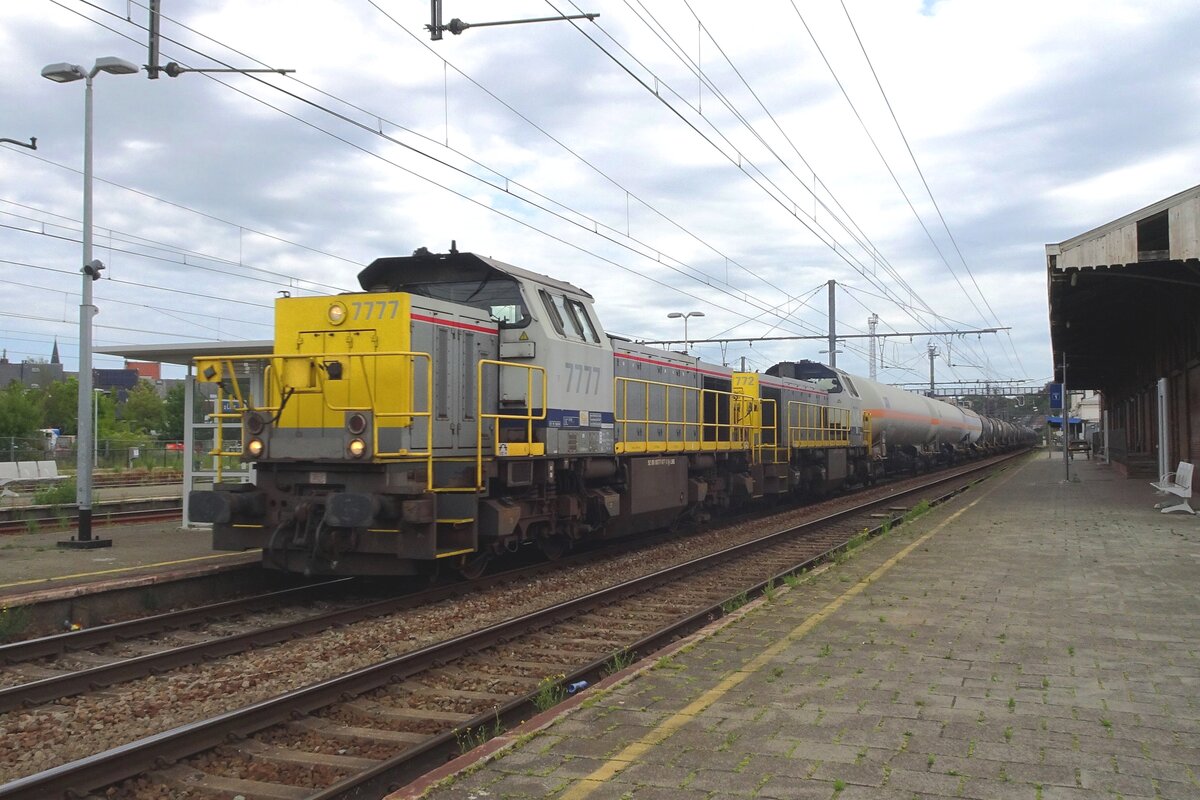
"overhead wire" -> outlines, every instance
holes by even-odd
[[[126,255],[190,267],[195,269],[253,282],[264,283],[273,286],[286,286],[290,289],[299,288],[292,285],[205,266],[184,260],[178,261],[159,256],[153,256],[137,251],[116,247],[111,245],[99,245],[97,249],[120,253]],[[0,223],[0,229],[6,229],[56,240],[65,241],[73,243],[81,243],[81,238],[42,231],[33,231],[26,228]],[[105,280],[115,280],[107,276]],[[212,295],[198,295],[201,296],[212,297]]]
[[[986,319],[986,317],[951,265],[911,199],[850,96],[845,86],[794,0],[788,0],[790,4],[852,112],[901,195],[940,259],[952,276],[955,282],[981,318]],[[872,65],[871,70],[874,75],[874,69]]]
[[[211,293],[195,292],[181,289],[138,282],[112,277],[105,277],[103,282],[121,285],[125,285],[141,289],[146,289],[205,299],[215,299]],[[0,264],[7,264],[27,268],[52,272],[68,276],[79,277],[79,271],[64,270],[37,264],[0,259]],[[256,302],[242,299],[217,297],[222,302],[248,306],[270,310],[271,306]],[[65,294],[76,294],[60,290],[51,290]]]
[[[579,251],[671,290],[705,303],[711,302],[675,286],[668,284],[629,267],[541,229],[527,222],[438,182],[432,178],[421,174],[349,140],[310,121],[302,118],[211,75],[205,75],[210,79],[248,98],[275,110],[294,120],[321,132],[407,173],[420,180],[430,183],[484,208]],[[253,76],[249,75],[262,85],[277,91],[305,105],[320,111],[370,134],[384,139],[437,163],[473,180],[480,181],[491,190],[499,191],[572,225],[643,257],[651,257],[647,254],[601,231],[596,227],[590,228],[571,218],[519,194],[509,191],[507,187],[500,187],[448,162],[332,109],[323,106],[315,101]],[[688,278],[696,279],[686,272],[663,261],[661,251],[633,237],[623,237],[654,251],[657,263]],[[126,38],[130,37],[65,6],[58,0],[49,1],[98,24]],[[728,290],[709,282],[702,282],[705,286],[747,303],[747,297],[738,297]],[[86,0],[80,0],[84,5],[88,5],[104,13],[115,16],[110,12]],[[194,52],[199,52],[164,35],[164,39]],[[223,63],[220,59],[210,55],[200,54],[214,62]],[[765,307],[755,297],[749,301],[761,308]],[[564,209],[569,207],[551,200]],[[249,55],[238,53],[244,57],[253,59]],[[503,177],[502,173],[488,169]],[[616,231],[605,224],[606,229]],[[240,52],[230,47],[231,52]],[[684,263],[672,258],[677,263]],[[379,119],[377,114],[372,117]],[[264,63],[253,58],[258,63]]]
[[[304,98],[299,97],[293,93],[285,92],[285,94],[290,94],[293,98],[298,100],[298,101],[306,103],[327,113],[331,113],[335,116],[340,116],[343,120],[352,124],[358,124],[361,126],[357,121],[351,120],[347,118],[343,115],[339,115],[338,113],[314,103],[311,101]],[[304,120],[298,120],[305,123],[303,124],[308,124],[317,129],[329,135],[333,136],[348,144],[352,144],[343,138],[325,130],[319,126],[314,125]],[[587,253],[595,257],[602,258],[600,259],[606,261],[609,263],[615,263],[608,259],[607,259],[597,254],[587,250],[586,248],[582,248],[578,246],[572,244],[571,246],[575,247],[577,249]],[[401,145],[402,146],[408,147],[412,150],[411,146],[397,140],[393,137],[387,137],[385,134],[385,138],[389,139],[389,140]],[[252,98],[262,102],[270,107],[275,108],[282,113],[288,113],[264,101],[259,98]],[[411,170],[408,170],[400,165],[390,161],[386,159],[384,159],[395,166],[412,174],[413,174]],[[423,180],[428,180],[436,185],[438,185],[442,188],[449,188],[439,184],[435,181],[428,179],[423,176],[416,175]],[[657,283],[671,289],[682,292],[678,287],[675,287],[664,284],[659,281],[654,281]],[[533,204],[534,206],[547,213],[553,214],[554,212],[547,209],[537,204]],[[502,214],[502,216],[506,216],[510,219],[514,219],[514,221],[518,221],[522,224],[526,225],[527,227],[531,227],[522,220],[516,220],[511,216],[506,214]],[[493,185],[489,184],[493,189],[501,191],[506,191],[500,188]],[[550,202],[554,202],[557,205],[559,205],[564,208],[569,208],[569,206],[563,205],[551,200]],[[561,237],[552,236],[550,237],[555,239],[561,242],[563,241]],[[251,96],[241,90],[234,87],[229,88],[235,88],[235,91],[238,91],[246,95]],[[519,199],[525,199],[518,196],[520,195],[512,195],[512,192],[505,192]],[[269,83],[264,84],[273,88],[279,88]],[[711,283],[703,282],[708,287],[713,288]],[[639,243],[651,248],[657,251],[657,248],[653,248],[650,246],[640,242]],[[692,295],[686,292],[683,292],[686,295],[694,297],[696,295]],[[639,252],[635,249],[627,248],[625,249],[631,249],[632,252]],[[294,115],[288,114],[294,119],[298,119]],[[443,162],[439,162],[446,166],[451,166]],[[640,255],[646,256],[646,253],[637,253]],[[614,241],[610,237],[606,237],[610,241]],[[622,265],[618,265],[625,269],[629,269]],[[428,157],[432,157],[427,154],[422,153],[422,155],[426,155]],[[473,177],[478,180],[478,176],[470,176]],[[383,135],[382,132],[378,132],[378,135]],[[693,276],[686,276],[691,278],[696,279]],[[540,231],[538,232],[547,233],[549,236],[548,232]],[[95,4],[87,4],[95,7]],[[339,102],[346,102],[339,99],[338,97]],[[701,300],[701,302],[709,302],[705,300]],[[820,236],[817,236],[818,240],[820,240]],[[85,16],[86,19],[92,19],[90,18]],[[61,6],[61,3],[55,3]],[[357,147],[359,145],[351,145]],[[459,194],[460,198],[463,195]],[[434,158],[435,161],[439,159]],[[489,210],[495,210],[490,208],[489,208]],[[110,13],[109,11],[104,13]],[[98,21],[97,24],[101,24]],[[227,86],[229,84],[223,84]],[[319,89],[314,91],[320,91]],[[521,188],[527,188],[526,186]],[[535,230],[539,230],[536,227]],[[73,13],[78,13],[77,11]],[[213,60],[218,60],[217,58]],[[220,83],[224,83],[219,81],[218,81]],[[374,133],[376,131],[371,131]],[[550,198],[545,198],[548,200]],[[695,299],[700,299],[699,297]],[[661,252],[658,254],[661,255]],[[604,227],[608,227],[607,225]],[[70,10],[74,9],[67,9]],[[573,209],[570,210],[574,211]],[[836,247],[835,250],[836,253]],[[104,9],[99,9],[102,10]],[[120,34],[123,35],[125,34]],[[479,162],[474,162],[477,163]],[[579,212],[574,212],[577,213]],[[779,287],[774,287],[777,288]]]
[[[702,82],[758,140],[795,179],[798,184],[812,195],[820,204],[862,248],[880,260],[884,268],[911,296],[916,294],[903,278],[883,256],[824,183],[831,198],[853,227],[854,231],[817,196],[815,189],[819,180],[816,172],[801,153],[792,140],[725,50],[711,30],[703,21],[688,0],[683,0],[684,4],[692,14],[700,28],[707,36],[744,86],[790,146],[805,167],[813,173],[814,187],[810,189],[801,177],[795,173],[787,162],[758,132],[746,116],[736,109],[715,83],[708,79],[698,61],[692,60],[685,50],[640,0],[635,0],[653,24],[642,19],[647,26],[685,66],[700,78]],[[908,309],[917,310],[896,297],[890,297],[891,301]],[[924,308],[938,318],[945,319],[925,302]],[[626,5],[637,17],[642,15],[630,5],[630,0],[625,0]],[[916,322],[921,321],[909,314]]]
[[[839,0],[841,6],[852,31],[892,119],[943,227],[971,281],[996,325],[1002,327],[1002,323],[979,284],[950,228],[898,119],[894,109],[848,9],[844,0]],[[1009,338],[1009,343],[1021,372],[1025,371],[1019,355]]]
[[[429,45],[385,10],[374,0],[366,1],[430,53],[516,116],[567,152],[618,189],[666,222],[730,263],[774,289],[785,291],[756,273],[668,215],[618,181],[606,172],[538,124],[470,75],[438,53]]]
[[[788,198],[790,206],[780,202],[780,198],[770,191],[745,168],[743,160],[753,165],[751,160],[745,157],[715,126],[707,117],[662,79],[626,48],[602,26],[593,22],[592,24],[646,72],[654,77],[655,85],[651,86],[587,32],[584,27],[572,21],[577,31],[591,42],[615,64],[624,71],[687,125],[753,181],[795,218],[844,261],[863,277],[889,296],[893,295],[885,285],[877,282],[862,263],[852,258],[845,248],[838,246],[835,239],[832,243],[822,238],[798,212],[798,204]],[[673,96],[690,109],[696,112],[712,126],[722,141],[731,146],[738,155],[737,159],[732,158],[724,149],[720,147],[689,120],[663,96],[662,88],[666,88]],[[927,323],[911,313],[913,306],[893,297],[893,301],[908,313],[920,325],[928,327]],[[916,293],[904,281],[897,273],[894,277],[907,288],[911,297],[917,297]],[[780,189],[755,165],[754,170],[776,189]],[[922,302],[927,312],[940,319],[941,315],[926,303]],[[563,14],[551,0],[546,0],[547,4],[557,12]],[[577,11],[580,7],[572,0],[568,0]],[[872,256],[878,257],[877,248],[872,248]],[[719,98],[722,94],[710,84],[716,94]],[[740,117],[736,110],[731,108],[731,112]],[[798,182],[807,190],[802,181]]]
[[[97,176],[93,175],[93,182],[104,184],[183,211],[244,231],[319,255],[326,256],[351,264],[361,269],[364,265],[359,262],[285,239],[281,237],[238,224],[167,199]],[[308,284],[337,292],[346,290],[345,288],[308,279],[275,272],[243,263],[226,261],[231,264],[236,263],[245,269]],[[60,169],[82,175],[82,171],[37,154],[21,150],[18,154]],[[197,253],[211,260],[221,260],[216,257]],[[14,205],[22,206],[23,204],[10,200],[3,200]],[[40,209],[40,213],[53,214]],[[61,218],[67,218],[61,215],[52,214]],[[49,0],[57,4],[56,0]]]
[[[369,130],[370,132],[388,139],[410,149],[414,149],[410,146],[412,145],[407,145],[407,144],[394,139],[394,137],[387,136],[387,135],[382,133],[382,131],[377,131],[375,130],[361,125],[363,124],[356,122],[358,121],[351,120],[342,115],[337,112],[333,112],[333,111],[313,102],[304,98],[299,97],[293,93],[289,92],[288,93],[285,89],[280,91],[284,91],[284,93],[289,95],[296,99],[301,100],[299,101],[307,103],[310,105],[316,108],[318,108],[328,113],[332,113],[333,115],[353,124],[359,125],[359,126],[364,128],[365,130]],[[300,120],[293,115],[289,114],[288,112],[284,112],[283,110],[276,107],[268,103],[260,98],[256,98],[250,95],[242,90],[235,87],[228,87],[230,88],[234,88],[234,90],[254,99],[267,105],[270,107],[274,108],[282,113],[288,114],[288,116],[290,116],[295,119],[297,119],[302,122],[302,123],[311,125],[317,129],[317,130],[321,130],[323,132],[329,133],[329,135],[333,135],[334,137],[346,142],[344,138],[331,133],[321,128],[310,123],[305,120]],[[434,160],[438,161],[444,165],[450,166],[443,161],[435,157],[429,156],[429,154],[420,153],[423,155],[434,158]],[[410,172],[412,175],[411,171],[399,165],[389,161],[386,159],[383,160],[388,161],[388,163],[392,163],[393,165],[405,170],[406,171]],[[344,103],[346,102],[327,93],[325,93],[321,92],[327,96],[332,97],[333,97],[339,101]],[[544,211],[546,211],[553,214],[554,212],[537,205],[538,204],[533,204],[536,206],[540,208]],[[274,86],[274,84],[267,83],[264,85],[270,86],[270,87],[275,89],[279,89],[279,87]],[[498,189],[500,187],[496,187],[488,182],[489,187],[494,189]],[[592,253],[584,248],[584,252],[590,252],[588,253],[594,256],[596,256],[599,254]],[[359,110],[357,106],[355,106],[352,104],[346,103],[349,107],[355,108]],[[712,284],[706,281],[702,282],[707,286],[708,286],[712,287]],[[672,288],[678,291],[682,291],[676,287],[672,287],[668,286],[668,288]],[[478,176],[470,175],[470,173],[466,173],[472,177],[478,179]],[[251,57],[245,54],[240,54],[244,57],[251,58]],[[490,170],[490,168],[487,168],[495,174],[499,174],[494,170]],[[95,7],[94,4],[89,3],[85,3],[94,7]],[[219,62],[217,63],[221,63],[219,59],[212,58],[217,61]],[[562,204],[557,204],[565,208],[570,208],[566,206],[562,206]],[[701,300],[701,302],[708,302],[699,298],[695,298]],[[422,176],[418,175],[417,177],[419,177],[423,179],[426,179]],[[606,237],[604,238],[609,238],[610,241],[614,241],[610,237]],[[372,115],[377,117],[375,118],[377,119],[381,119],[376,115]],[[92,19],[86,16],[83,18],[88,19]],[[211,37],[205,37],[210,39],[212,41],[216,41],[211,39]],[[194,48],[187,48],[191,50],[195,51],[194,50]],[[303,85],[308,85],[301,82],[299,82]],[[594,230],[593,233],[597,233],[599,232]],[[442,186],[442,188],[447,188],[449,187]],[[523,198],[518,197],[520,196],[516,196],[520,199],[525,199]],[[233,52],[237,52],[239,51],[233,50]],[[659,260],[660,264],[661,262],[661,257]],[[222,84],[224,85],[229,86],[228,84]],[[664,265],[667,266],[670,268],[670,265]],[[103,9],[98,9],[103,11],[105,10]],[[198,34],[203,36],[205,34]],[[315,90],[319,92],[322,90]],[[72,8],[67,10],[72,10],[73,12]],[[494,209],[488,209],[491,210],[496,210]],[[213,57],[209,56],[207,56],[211,58]],[[261,61],[257,63],[262,63]],[[623,268],[627,269],[628,268],[622,267]],[[715,288],[720,288],[718,287],[713,287]],[[108,13],[112,13],[110,12],[105,12]],[[399,127],[403,127],[401,126],[396,126]],[[73,13],[77,13],[79,12],[75,12]],[[224,45],[222,44],[222,46],[226,46]],[[552,201],[550,202],[554,202],[556,201]],[[559,237],[555,237],[553,238],[557,238]],[[637,252],[636,250],[633,252]],[[659,255],[661,256],[661,252]],[[108,29],[112,30],[111,28]],[[695,297],[694,295],[691,296]],[[811,326],[807,326],[810,327],[811,329]],[[58,4],[61,5],[61,3]],[[525,201],[528,202],[528,200]],[[661,282],[660,285],[662,285]],[[96,23],[99,24],[101,23]],[[123,35],[125,34],[120,34]],[[175,40],[170,40],[173,41]],[[423,137],[426,138],[428,137]],[[479,162],[474,162],[477,163]],[[644,255],[646,254],[641,254]]]
[[[187,311],[182,309],[173,309],[120,299],[115,297],[97,297],[96,299],[107,304],[129,305],[162,314],[197,327],[219,332],[220,328],[216,328],[194,321],[185,321],[170,315],[175,314],[200,317],[206,320],[211,320],[270,328],[271,324],[252,320],[235,320],[200,312]],[[59,289],[0,278],[0,284],[28,288],[43,292],[49,292],[57,294],[74,294]],[[72,274],[68,272],[50,269],[49,271]],[[7,261],[1,263],[13,263]]]

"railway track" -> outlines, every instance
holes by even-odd
[[[43,798],[80,796],[105,786],[112,798],[231,795],[305,800],[377,796],[438,764],[492,732],[531,715],[537,702],[559,697],[567,686],[592,679],[638,654],[643,655],[720,615],[732,599],[750,596],[838,551],[862,536],[867,520],[877,527],[896,523],[896,505],[916,503],[915,498],[956,492],[996,465],[992,463],[938,476],[929,483],[592,592],[390,658],[351,672],[0,785],[0,798]],[[487,591],[476,582],[471,593]]]
[[[168,498],[129,499],[112,503],[97,503],[93,509],[93,524],[99,526],[114,524],[131,524],[180,519],[183,504],[179,498]],[[26,506],[4,509],[0,514],[0,535],[5,534],[63,530],[75,525],[78,519],[77,507],[71,506]]]

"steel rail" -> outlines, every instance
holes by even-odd
[[[442,642],[236,710],[147,737],[0,786],[0,800],[42,800],[53,797],[81,796],[92,790],[193,755],[233,739],[245,738],[263,729],[412,676],[438,664],[468,655],[495,643],[574,616],[587,608],[608,604],[730,560],[738,555],[753,552],[806,530],[848,519],[901,497],[995,467],[1006,458],[948,475],[940,474],[929,484],[852,507],[630,580]],[[434,740],[444,745],[456,731],[488,723],[497,712],[491,711],[408,751],[406,762],[436,752]],[[359,790],[356,775],[315,794],[314,797],[354,797]],[[720,608],[719,604],[686,616],[690,620],[705,619]],[[651,638],[671,637],[679,631],[678,625],[671,625],[671,632],[660,631]],[[378,778],[382,765],[365,773],[368,780]],[[847,546],[843,544],[821,554],[825,556]],[[508,704],[504,707],[524,708],[525,702]]]
[[[206,605],[56,634],[44,637],[0,645],[0,664],[14,664],[91,648],[120,641],[184,628],[219,617],[227,617],[257,611],[259,606],[273,604],[309,593],[352,582],[354,578],[338,578],[333,580],[275,591]]]
[[[113,524],[123,522],[138,522],[178,518],[182,512],[182,501],[176,498],[167,499],[147,498],[115,501],[119,504],[160,503],[159,507],[149,508],[129,508],[105,511],[104,507],[110,503],[104,502],[95,504],[93,518],[96,524]],[[0,519],[0,533],[25,532],[33,525],[39,530],[57,530],[69,527],[78,517],[77,509],[72,506],[63,508],[63,513],[58,515],[36,516],[5,516]],[[21,511],[24,507],[14,507],[8,511]]]

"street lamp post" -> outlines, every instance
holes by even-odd
[[[131,62],[115,57],[101,57],[88,72],[78,65],[67,63],[49,64],[41,70],[42,76],[57,83],[65,83],[83,79],[85,83],[84,165],[82,298],[80,308],[80,347],[78,380],[77,471],[77,492],[78,518],[77,537],[57,543],[62,547],[91,548],[111,546],[112,539],[93,539],[92,534],[92,481],[94,449],[92,409],[92,318],[96,312],[93,302],[92,283],[98,278],[103,265],[93,259],[92,193],[93,105],[93,77],[102,72],[119,75],[138,73],[139,67]]]
[[[687,353],[690,348],[690,341],[688,335],[688,318],[693,317],[702,317],[706,315],[702,312],[698,311],[690,311],[685,313],[679,312],[671,312],[666,316],[670,319],[682,318],[684,323],[684,352]]]
[[[93,388],[92,392],[93,396],[93,420],[94,418],[93,432],[94,436],[93,441],[93,462],[94,468],[98,468],[99,415],[98,406],[100,397],[105,391],[101,389]]]

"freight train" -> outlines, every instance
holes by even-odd
[[[218,439],[214,455],[238,457],[254,465],[253,483],[223,483],[189,494],[192,521],[212,523],[215,550],[262,548],[265,567],[305,574],[416,575],[447,565],[471,577],[498,554],[534,545],[555,558],[581,541],[633,535],[748,504],[760,498],[815,497],[901,470],[922,469],[975,454],[1024,444],[1032,434],[1005,422],[808,361],[778,363],[763,373],[739,371],[605,334],[588,293],[568,283],[453,248],[450,253],[378,258],[358,275],[363,291],[327,297],[283,297],[276,300],[274,348],[270,355],[203,357],[196,362],[198,380],[217,384],[219,429],[240,422],[241,435],[234,445]],[[262,370],[246,370],[246,361],[263,360]]]

